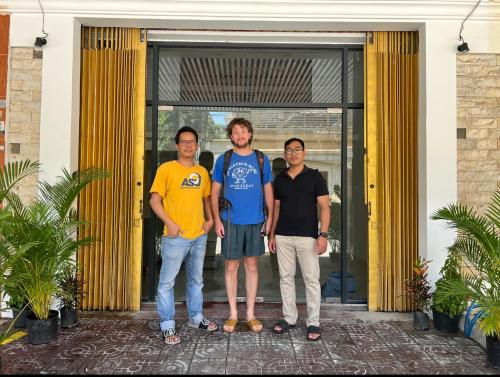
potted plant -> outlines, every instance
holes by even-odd
[[[59,309],[62,328],[69,328],[78,325],[77,309],[84,295],[83,288],[83,281],[79,280],[76,265],[68,265],[63,272],[58,278],[58,283],[60,290],[56,296],[60,301],[60,305]]]
[[[451,248],[457,252],[463,259],[465,265],[462,271],[462,276],[451,278],[442,283],[442,289],[434,295],[438,301],[444,300],[448,297],[461,295],[465,296],[477,306],[479,311],[478,318],[479,327],[486,337],[487,355],[488,364],[496,368],[500,368],[500,344],[499,340],[500,334],[500,189],[496,189],[485,213],[479,214],[463,203],[451,204],[438,210],[432,215],[432,219],[439,220],[445,220],[448,227],[457,230],[457,237]]]
[[[413,270],[413,276],[406,281],[406,291],[410,298],[415,308],[414,315],[414,328],[418,330],[429,330],[429,319],[428,312],[430,308],[432,294],[430,292],[430,285],[428,281],[428,266],[431,261],[418,257],[414,263]]]
[[[29,310],[27,301],[23,293],[17,284],[6,284],[4,288],[4,293],[10,297],[7,302],[7,306],[12,310],[12,314],[15,319],[14,328],[26,328],[26,317]]]
[[[450,279],[460,279],[460,263],[461,259],[455,249],[449,248],[448,256],[440,272],[441,277],[435,283],[436,288],[433,294],[433,303],[432,307],[434,328],[439,331],[450,333],[458,332],[459,326],[459,322],[461,315],[466,310],[466,298],[463,294],[451,295],[444,295],[440,292],[444,289],[443,284]]]
[[[38,172],[40,163],[27,160],[9,163],[0,170],[0,289],[10,295],[9,305],[13,308],[18,309],[23,309],[18,314],[14,313],[13,320],[6,329],[6,330],[0,333],[0,342],[6,339],[11,333],[12,328],[16,325],[22,313],[26,313],[27,304],[25,300],[24,296],[15,276],[12,275],[12,271],[15,270],[15,265],[20,259],[34,244],[28,243],[18,248],[3,236],[3,228],[9,224],[11,216],[9,209],[2,205],[7,196],[11,193],[12,189],[24,178]]]
[[[46,182],[40,183],[39,192],[37,199],[27,204],[23,203],[17,195],[11,191],[5,195],[7,205],[4,210],[6,221],[2,222],[0,232],[4,240],[16,249],[20,249],[29,245],[29,250],[22,255],[16,263],[15,274],[8,275],[9,285],[13,282],[18,285],[23,292],[33,313],[27,317],[28,340],[35,345],[49,342],[56,338],[58,322],[58,312],[50,309],[54,295],[61,291],[56,279],[72,261],[77,249],[92,242],[89,238],[77,238],[76,233],[84,223],[78,219],[76,211],[73,207],[73,202],[84,187],[95,179],[105,178],[108,174],[99,169],[89,169],[79,173],[71,174],[65,170],[53,185]],[[0,179],[14,180],[15,176],[9,176],[11,170],[7,169],[0,173]]]

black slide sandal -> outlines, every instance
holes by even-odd
[[[317,326],[308,326],[307,329],[307,340],[310,341],[317,341],[321,339],[321,335],[320,328]],[[319,336],[315,338],[310,338],[309,335],[311,334],[318,334]]]
[[[288,324],[288,322],[283,319],[279,321],[273,325],[273,332],[276,334],[282,334],[289,331],[291,329],[293,329],[297,326]],[[277,325],[278,326],[280,327],[280,330],[276,330]]]

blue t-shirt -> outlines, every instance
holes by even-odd
[[[226,185],[224,189],[226,198],[231,202],[231,223],[240,225],[257,224],[264,221],[264,216],[263,207],[264,203],[260,173],[258,161],[255,153],[243,156],[233,152],[227,172]],[[213,172],[213,180],[221,184],[224,184],[223,175],[224,153],[217,158]],[[263,183],[266,184],[272,181],[272,175],[270,163],[268,157],[264,155],[263,174]],[[227,221],[228,217],[227,210],[221,211],[221,218]]]

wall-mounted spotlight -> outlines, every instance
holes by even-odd
[[[469,52],[469,48],[467,43],[464,41],[462,37],[460,37],[460,39],[462,42],[457,48],[458,52],[462,53],[466,53]]]
[[[45,45],[46,45],[47,41],[45,37],[36,37],[36,39],[34,45],[37,47],[41,47]]]
[[[459,33],[459,39],[461,43],[457,48],[458,52],[462,53],[466,53],[469,52],[469,48],[467,43],[463,40],[462,33],[464,26],[465,21],[470,17],[481,1],[482,0],[478,0],[477,2],[467,16],[462,22],[461,27]]]

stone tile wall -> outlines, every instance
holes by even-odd
[[[29,47],[12,47],[10,53],[9,96],[9,116],[7,138],[7,150],[8,161],[24,160],[28,158],[33,161],[39,159],[40,119],[42,68],[42,61],[43,53],[42,49]],[[29,200],[36,196],[38,176],[32,175],[24,180],[22,185],[16,188],[17,192],[23,199]]]
[[[500,54],[457,54],[457,104],[458,192],[458,200],[471,205],[478,211],[483,212],[486,208],[492,194],[500,183]]]

